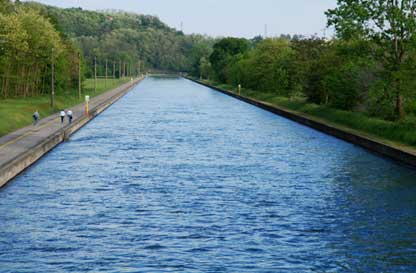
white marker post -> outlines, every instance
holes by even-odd
[[[86,95],[88,96],[85,96],[85,103],[86,101],[85,108],[85,115],[88,116],[89,114],[89,106],[90,96]]]
[[[241,83],[240,85],[239,83],[238,88],[239,95],[241,95]]]

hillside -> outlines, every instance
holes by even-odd
[[[51,19],[58,30],[66,36],[71,38],[81,49],[88,64],[92,64],[95,57],[102,64],[106,59],[110,62],[117,61],[125,62],[140,61],[144,67],[166,70],[191,72],[197,70],[201,58],[209,55],[214,40],[201,35],[186,35],[168,26],[156,17],[118,11],[90,11],[79,8],[62,9],[56,7],[43,5],[35,2],[29,2],[24,4],[38,10],[43,14]]]

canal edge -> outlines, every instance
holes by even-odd
[[[404,150],[398,147],[372,139],[368,137],[347,131],[339,127],[321,122],[305,116],[270,104],[237,94],[228,90],[223,89],[195,79],[188,77],[184,77],[184,78],[196,83],[210,88],[219,92],[260,108],[267,111],[283,117],[319,131],[361,147],[371,152],[394,160],[398,162],[412,167],[416,167],[416,154]]]
[[[46,138],[35,146],[28,149],[16,157],[12,158],[2,166],[0,166],[0,189],[8,184],[10,181],[23,172],[60,144],[69,139],[69,137],[79,130],[87,124],[130,91],[141,82],[144,78],[142,77],[129,84],[118,93],[99,104],[90,110],[89,115],[77,119],[71,124],[64,127]],[[107,92],[113,91],[111,90]]]

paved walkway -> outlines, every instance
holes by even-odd
[[[64,123],[61,123],[59,113],[41,119],[36,126],[31,125],[0,138],[0,168],[22,154],[33,148],[68,125],[68,119],[66,118]],[[129,82],[113,90],[109,91],[91,99],[89,106],[90,110],[92,111],[100,105],[107,102],[112,98],[121,94],[128,88],[138,82],[136,81],[133,83]],[[77,120],[85,116],[85,104],[83,103],[71,108],[74,118],[73,123],[76,123]]]

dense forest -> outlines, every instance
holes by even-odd
[[[116,11],[99,12],[83,10],[79,8],[62,9],[30,2],[31,7],[38,10],[47,17],[51,18],[58,30],[73,40],[83,53],[87,63],[93,63],[95,57],[102,67],[106,59],[110,64],[122,62],[135,68],[140,60],[142,67],[173,71],[191,72],[198,67],[200,57],[209,55],[214,39],[200,35],[185,35],[180,31],[170,28],[156,17]]]
[[[135,75],[148,69],[154,69],[166,71],[181,71],[195,74],[199,73],[200,58],[209,56],[215,40],[201,35],[185,35],[181,32],[167,26],[156,17],[116,11],[100,12],[86,11],[79,8],[63,9],[44,5],[34,2],[17,2],[13,3],[9,0],[0,0],[0,98],[34,96],[51,92],[51,71],[53,62],[55,71],[55,84],[58,91],[69,90],[76,87],[78,83],[78,66],[82,65],[82,78],[90,78],[94,76],[94,65],[97,64],[97,76],[102,77],[107,73],[108,77],[122,77],[128,75]]]

